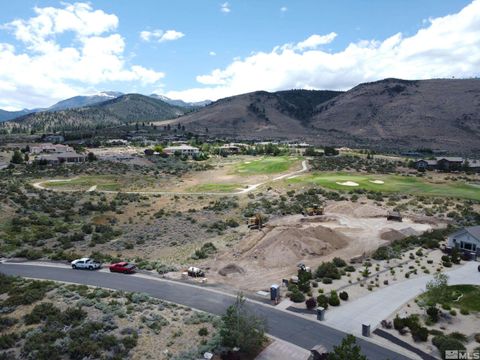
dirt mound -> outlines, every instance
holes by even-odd
[[[245,273],[245,270],[241,267],[235,264],[228,264],[219,270],[218,273],[223,276],[226,276],[230,274],[234,274],[236,273],[241,274]]]
[[[269,232],[252,247],[242,254],[242,258],[254,261],[258,261],[261,265],[269,268],[287,266],[298,263],[298,261],[306,258],[326,255],[335,250],[345,247],[351,239],[332,229],[321,226],[309,226],[304,228],[300,227],[276,227]]]
[[[417,236],[421,234],[422,233],[416,230],[411,227],[407,227],[399,230],[403,235],[408,236]]]
[[[335,213],[353,216],[360,218],[382,217],[387,215],[387,211],[381,207],[365,204],[342,201],[329,204],[325,209],[325,214],[331,213]]]
[[[388,229],[386,230],[380,234],[380,237],[382,240],[393,241],[404,239],[406,236],[406,235],[399,231],[394,229]]]

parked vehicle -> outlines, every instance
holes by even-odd
[[[190,267],[189,267],[187,271],[189,276],[194,277],[204,277],[205,275],[204,271],[196,267],[192,267],[194,266]]]
[[[125,262],[121,262],[117,263],[114,263],[109,266],[110,273],[111,272],[118,272],[128,274],[134,273],[136,270],[136,265],[131,263]]]
[[[80,258],[82,259],[77,259],[71,262],[71,265],[73,269],[84,269],[93,270],[101,268],[101,263],[98,262],[90,258]]]

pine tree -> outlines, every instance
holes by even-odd
[[[266,324],[264,320],[256,316],[247,309],[245,299],[242,295],[239,295],[234,304],[228,307],[225,314],[222,317],[222,324],[220,330],[220,335],[224,346],[231,348],[237,347],[243,352],[247,354],[253,354],[261,348],[265,340]]]
[[[340,345],[333,348],[333,351],[328,354],[328,360],[367,360],[367,357],[361,353],[361,348],[356,344],[356,340],[353,335],[349,334],[342,341]]]

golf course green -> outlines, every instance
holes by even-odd
[[[424,178],[412,176],[390,175],[360,174],[342,173],[313,173],[299,176],[291,179],[287,179],[286,182],[292,184],[297,184],[301,183],[318,185],[333,190],[343,190],[350,191],[356,189],[393,193],[404,193],[420,195],[462,198],[469,199],[480,200],[480,187],[460,181],[450,181],[444,180],[434,182]]]
[[[264,157],[257,160],[246,161],[239,164],[235,166],[234,171],[235,174],[243,175],[247,176],[252,175],[267,174],[272,174],[281,173],[287,171],[295,164],[301,162],[301,158],[297,157],[283,156],[276,157]]]

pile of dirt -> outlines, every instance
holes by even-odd
[[[288,266],[298,263],[298,261],[311,257],[323,256],[346,246],[350,240],[348,237],[333,229],[328,228],[320,226],[294,227],[276,227],[269,232],[252,247],[242,254],[242,258],[258,262],[263,266],[269,268]]]
[[[380,234],[380,238],[383,240],[386,240],[390,242],[403,239],[407,236],[406,235],[399,231],[394,229],[387,229]]]
[[[351,216],[352,215],[359,218],[383,217],[387,215],[387,211],[380,207],[367,204],[349,202],[347,201],[342,201],[340,202],[335,202],[328,205],[325,209],[326,214],[332,213],[343,214]]]
[[[235,264],[228,264],[219,270],[218,273],[223,276],[226,276],[232,274],[241,274],[245,273],[245,270],[241,267]]]

